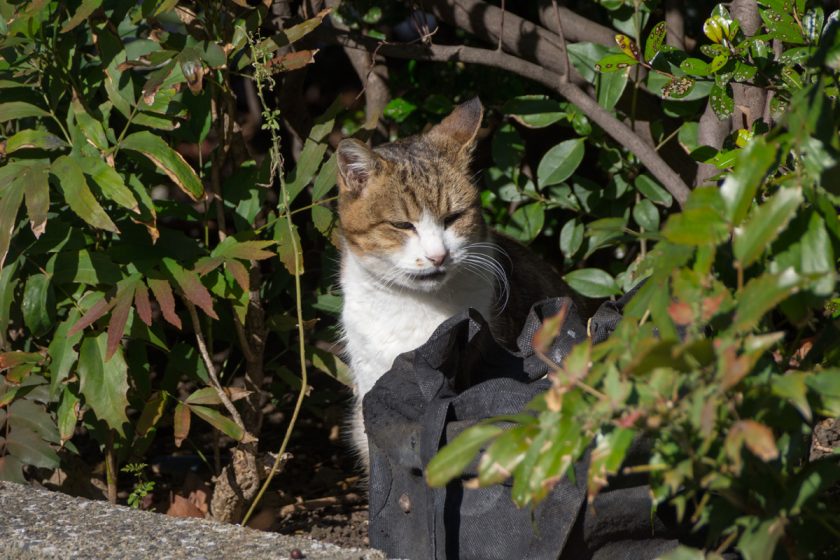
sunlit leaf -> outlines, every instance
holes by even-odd
[[[432,487],[442,487],[461,474],[467,466],[474,458],[483,445],[489,440],[499,435],[503,432],[502,428],[489,424],[479,424],[464,431],[445,446],[429,463],[426,469],[426,481]]]
[[[121,147],[127,150],[137,151],[147,157],[155,166],[169,177],[175,184],[179,188],[194,200],[200,199],[204,193],[203,185],[193,169],[178,152],[169,147],[162,138],[147,131],[141,131],[126,136],[121,143]]]

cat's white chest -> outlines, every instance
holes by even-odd
[[[418,293],[396,288],[386,288],[375,282],[352,258],[343,264],[341,280],[344,297],[342,320],[347,353],[350,361],[350,369],[356,385],[356,393],[359,398],[368,392],[379,378],[390,369],[396,356],[421,346],[441,323],[452,316],[469,307],[477,308],[486,317],[491,311],[494,295],[493,286],[480,277],[468,276],[446,290],[434,294]]]

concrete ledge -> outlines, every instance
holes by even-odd
[[[294,537],[256,531],[238,526],[191,518],[176,518],[78,498],[14,483],[0,482],[0,558],[18,560],[73,559],[222,559],[226,560],[289,559],[292,549],[299,549],[307,560],[382,560],[386,557],[380,551],[348,549],[302,537]]]

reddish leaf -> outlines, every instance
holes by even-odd
[[[186,299],[202,309],[207,315],[214,319],[218,319],[218,317],[213,309],[212,297],[195,272],[186,270],[171,258],[165,258],[162,263],[166,269],[172,276],[180,288],[183,294]]]
[[[104,297],[96,303],[72,326],[68,332],[68,337],[82,331],[104,315],[113,308],[116,303],[115,299],[108,300],[108,299]]]
[[[152,318],[152,313],[148,290],[145,284],[141,281],[137,283],[134,294],[134,302],[135,308],[139,317],[147,326],[151,326]]]
[[[568,305],[564,305],[557,314],[545,319],[540,327],[536,332],[532,340],[532,345],[536,352],[541,353],[545,353],[549,348],[551,344],[557,336],[562,326],[565,321],[568,309]]]
[[[112,357],[118,346],[123,336],[128,317],[134,297],[135,288],[139,280],[139,276],[135,276],[118,283],[118,290],[114,300],[115,304],[109,322],[107,330],[108,335],[105,359],[107,362]]]
[[[227,260],[225,264],[226,268],[245,292],[249,292],[250,288],[249,274],[247,269],[240,261],[234,260]]]
[[[147,281],[149,286],[160,306],[164,319],[178,329],[182,328],[181,320],[175,311],[175,303],[172,291],[169,282],[165,280],[149,278]]]
[[[210,272],[219,266],[225,261],[220,257],[213,256],[209,257],[204,257],[199,260],[193,270],[198,274],[202,276]]]
[[[738,422],[731,428],[727,438],[727,444],[731,438],[741,439],[748,449],[757,457],[766,462],[777,458],[779,453],[772,430],[764,424],[751,420],[743,420]]]
[[[672,302],[668,308],[668,313],[675,324],[682,326],[691,324],[695,318],[691,306],[685,302]]]
[[[314,62],[318,49],[313,50],[302,50],[288,53],[273,58],[266,63],[266,67],[278,67],[276,71],[289,71],[298,69]]]
[[[186,405],[179,402],[175,407],[173,422],[174,428],[173,428],[176,447],[180,447],[183,441],[185,440],[189,433],[191,420],[190,408]]]
[[[204,514],[193,504],[188,499],[176,494],[172,496],[172,500],[170,505],[166,512],[166,515],[177,517],[192,517],[203,518]]]
[[[14,351],[10,352],[0,353],[0,371],[18,366],[22,364],[35,364],[39,363],[43,360],[43,356],[39,353]]]

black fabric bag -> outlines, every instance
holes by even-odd
[[[511,500],[509,484],[467,490],[459,479],[440,489],[430,489],[424,481],[424,468],[439,449],[467,427],[491,416],[519,413],[532,398],[548,388],[547,366],[532,353],[531,339],[545,317],[556,314],[563,305],[572,305],[566,298],[556,298],[534,305],[518,342],[521,351],[516,355],[498,345],[483,318],[473,309],[454,317],[440,326],[424,346],[398,357],[392,367],[364,398],[364,419],[370,447],[370,544],[394,558],[425,559],[555,559],[642,560],[655,558],[678,544],[676,523],[665,514],[652,514],[649,491],[642,477],[616,477],[588,508],[585,487],[588,455],[575,466],[575,484],[564,478],[535,510],[516,508]],[[558,364],[574,345],[587,337],[587,328],[572,306],[549,354]],[[603,304],[589,322],[588,331],[597,343],[614,331],[630,293],[619,301]],[[627,459],[645,459],[647,451],[643,441],[636,441]]]

